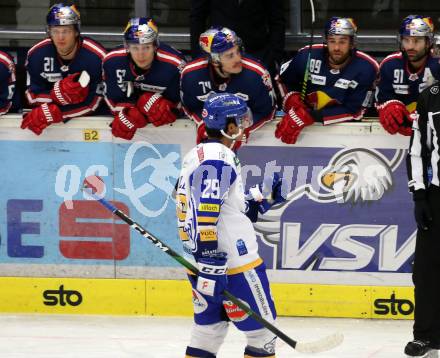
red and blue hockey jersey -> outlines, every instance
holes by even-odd
[[[15,65],[12,58],[7,53],[0,51],[0,115],[4,114],[8,112],[12,104],[12,100],[14,95],[15,90],[16,74]]]
[[[96,110],[102,99],[100,92],[102,91],[102,61],[106,53],[102,46],[96,42],[86,37],[80,37],[79,47],[75,56],[72,60],[65,62],[58,56],[55,46],[50,38],[41,41],[32,47],[28,52],[26,63],[27,75],[27,87],[26,96],[30,105],[37,105],[52,102],[50,95],[50,91],[56,82],[72,74],[87,71],[90,77],[89,88],[89,93],[85,101],[78,104],[60,105],[59,107],[63,114],[63,118],[66,119],[85,115]]]
[[[202,117],[201,115],[204,103],[211,92],[219,93],[226,92],[235,94],[245,100],[252,113],[254,124],[250,132],[260,127],[273,118],[275,110],[275,96],[270,76],[265,67],[258,61],[246,56],[242,56],[242,71],[238,74],[234,74],[225,82],[220,84],[216,83],[212,65],[210,65],[207,57],[200,58],[189,63],[182,72],[181,79],[181,91],[182,103],[186,114],[198,124],[202,123]]]
[[[378,85],[376,89],[376,101],[378,105],[382,104],[390,100],[399,100],[406,106],[409,112],[413,112],[415,110],[418,97],[423,90],[433,84],[435,81],[440,80],[440,67],[439,58],[435,58],[430,55],[427,58],[425,65],[415,72],[411,72],[408,62],[404,55],[399,51],[384,58],[380,65]]]
[[[115,49],[108,53],[103,62],[103,66],[105,89],[105,100],[112,112],[117,112],[121,110],[125,107],[129,107],[134,105],[141,94],[145,91],[159,93],[167,99],[177,104],[180,100],[179,91],[179,85],[180,73],[185,64],[182,54],[170,46],[161,43],[157,50],[155,57],[151,66],[148,70],[141,72],[137,70],[127,51],[124,47]]]
[[[374,84],[378,71],[379,65],[373,58],[363,52],[353,49],[350,61],[342,69],[333,69],[329,66],[327,48],[324,44],[317,44],[312,46],[309,70],[309,81],[307,85],[306,103],[320,114],[324,125],[341,122],[361,119],[367,107],[372,105]],[[287,93],[292,91],[301,92],[309,51],[308,46],[299,50],[295,57],[281,66],[279,86],[281,95],[284,97]]]

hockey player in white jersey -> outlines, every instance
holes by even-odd
[[[189,275],[193,290],[194,322],[191,339],[186,351],[186,357],[215,357],[227,333],[228,321],[232,321],[235,326],[246,334],[247,342],[244,352],[244,357],[275,357],[275,336],[234,304],[226,300],[222,293],[226,289],[247,304],[269,322],[273,323],[277,317],[264,264],[258,253],[258,244],[251,220],[255,221],[259,212],[264,213],[274,204],[284,201],[281,191],[281,180],[275,174],[268,191],[271,195],[271,199],[265,199],[262,193],[266,191],[261,185],[254,186],[245,195],[241,177],[239,160],[231,149],[236,141],[244,134],[244,130],[252,125],[251,115],[245,101],[232,93],[210,94],[205,103],[202,115],[208,139],[191,150],[184,158],[177,188],[177,212],[179,235],[183,243],[185,255],[198,266],[200,273],[198,277]]]

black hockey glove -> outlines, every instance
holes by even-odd
[[[429,225],[430,225],[432,221],[432,217],[428,201],[426,197],[426,191],[421,189],[415,191],[413,195],[414,205],[414,214],[418,229],[425,231],[429,229]]]

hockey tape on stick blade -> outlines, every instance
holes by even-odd
[[[262,189],[262,194],[264,199],[267,199],[270,204],[271,204],[274,202],[272,192],[273,188],[273,183],[274,177],[272,176],[265,176],[263,180]]]
[[[270,331],[287,344],[300,352],[307,353],[316,353],[326,351],[333,348],[342,343],[344,337],[340,334],[334,334],[319,340],[305,343],[295,341],[269,322],[267,321],[228,291],[224,290],[222,294],[236,305],[252,318]],[[111,212],[151,242],[157,247],[169,255],[187,269],[196,275],[199,273],[198,269],[183,257],[152,234],[148,232],[139,224],[109,202],[94,193],[92,189],[84,185],[82,189]]]
[[[89,189],[94,194],[101,195],[104,191],[104,189],[105,185],[101,177],[94,175],[92,175],[85,178],[83,183],[83,187]]]
[[[335,333],[325,337],[318,341],[310,342],[297,342],[296,350],[303,353],[318,353],[332,349],[338,346],[343,342],[344,338],[343,334],[339,332]]]
[[[134,91],[134,85],[132,81],[128,81],[126,82],[127,84],[127,90],[126,94],[127,98],[131,97],[131,96]]]

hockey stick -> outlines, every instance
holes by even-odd
[[[295,341],[262,317],[225,289],[222,294],[229,300],[235,304],[247,314],[290,346],[302,353],[317,353],[329,350],[341,344],[343,340],[343,334],[336,333],[313,342],[304,343]],[[170,256],[194,274],[198,275],[198,269],[183,257],[173,250],[163,242],[148,232],[140,225],[108,201],[95,194],[92,188],[85,182],[82,189],[89,195],[118,217],[164,252]],[[95,177],[100,181],[103,182],[99,177]]]
[[[311,32],[310,43],[308,51],[308,56],[305,69],[301,92],[301,100],[304,101],[306,95],[307,85],[309,78],[310,66],[312,47],[314,40],[314,30],[315,16],[315,12],[313,0],[310,0],[311,12],[312,19],[311,24]]]

